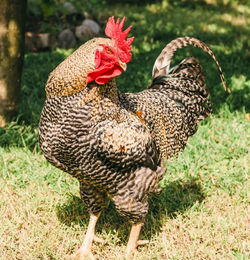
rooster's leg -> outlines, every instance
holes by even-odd
[[[95,236],[94,231],[95,233],[95,229],[96,223],[100,215],[101,214],[95,215],[91,214],[88,226],[86,235],[83,243],[79,250],[76,253],[75,257],[79,259],[95,259],[91,251],[91,248],[93,240],[97,242],[102,242],[102,240],[96,237]]]
[[[132,253],[135,253],[138,245],[144,245],[148,243],[150,241],[146,240],[138,240],[141,228],[143,224],[144,223],[138,223],[136,224],[132,224],[132,226],[130,234],[128,243],[126,249],[126,254],[129,255]]]

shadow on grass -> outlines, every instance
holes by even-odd
[[[205,197],[200,182],[196,178],[188,181],[178,180],[167,184],[160,195],[154,196],[149,199],[149,211],[143,228],[141,237],[145,239],[150,239],[155,233],[159,232],[162,226],[165,222],[167,218],[175,218],[178,214],[183,214],[191,207],[198,202],[201,203]],[[97,225],[97,232],[101,234],[104,229],[106,233],[112,233],[115,229],[118,233],[118,237],[122,243],[126,243],[130,230],[130,225],[126,219],[121,217],[115,209],[114,203],[109,203],[102,213]],[[67,202],[57,206],[57,216],[59,221],[69,226],[73,224],[80,224],[81,226],[86,228],[89,220],[89,215],[84,207],[84,205],[80,198],[75,196],[70,196]]]

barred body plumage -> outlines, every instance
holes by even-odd
[[[148,194],[158,189],[158,183],[156,180],[160,179],[165,171],[165,168],[159,164],[159,155],[146,125],[143,124],[137,116],[123,108],[117,104],[110,102],[110,99],[105,97],[105,93],[104,89],[109,90],[107,86],[101,87],[103,97],[97,102],[91,101],[83,105],[79,106],[82,101],[89,91],[93,91],[96,86],[92,86],[76,94],[70,96],[47,99],[42,114],[39,127],[39,137],[42,151],[50,163],[76,177],[80,183],[81,196],[89,211],[93,213],[97,213],[102,210],[106,203],[107,197],[110,197],[115,203],[122,216],[126,214],[131,222],[136,222],[144,218],[147,212],[147,203],[146,198]],[[132,204],[132,212],[128,212],[123,206]],[[96,113],[102,109],[102,113]]]
[[[149,195],[160,191],[158,184],[165,172],[164,159],[173,157],[184,149],[189,136],[193,135],[197,129],[197,123],[207,117],[212,111],[209,99],[209,93],[204,82],[205,78],[201,67],[195,58],[189,57],[169,72],[169,64],[174,52],[178,49],[189,44],[195,44],[204,49],[217,61],[212,53],[205,44],[195,39],[185,37],[171,42],[160,55],[156,61],[153,71],[153,80],[149,87],[140,93],[120,93],[116,86],[115,79],[110,80],[106,84],[86,83],[86,74],[94,68],[94,54],[99,45],[104,43],[112,45],[111,40],[100,38],[87,42],[61,64],[51,73],[46,86],[47,98],[42,113],[39,126],[39,139],[42,151],[50,163],[75,177],[79,180],[81,197],[90,213],[97,214],[105,207],[108,197],[112,200],[120,214],[133,223],[142,222],[147,213],[148,207],[147,199]]]

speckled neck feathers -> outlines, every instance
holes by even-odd
[[[87,85],[86,81],[87,77],[87,74],[95,69],[95,61],[94,63],[96,48],[101,44],[113,45],[112,39],[104,38],[94,38],[83,45],[74,52],[60,64],[50,73],[46,86],[46,94],[47,98],[52,98],[72,95],[77,93],[84,89]]]

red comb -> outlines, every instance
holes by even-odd
[[[123,17],[123,18],[120,24],[119,25],[120,19],[121,18],[118,18],[116,23],[115,23],[114,16],[111,17],[110,17],[108,21],[106,26],[105,31],[106,36],[107,36],[115,40],[117,39],[125,41],[126,38],[132,27],[133,26],[129,26],[126,30],[122,32],[123,26],[124,25],[125,17]],[[128,38],[126,41],[130,46],[133,41],[133,38],[135,37],[130,37],[132,38]]]
[[[116,45],[121,52],[121,57],[120,57],[122,61],[127,63],[131,58],[131,45],[133,41],[134,37],[133,37],[126,39],[126,38],[132,27],[133,26],[129,26],[126,30],[122,31],[124,25],[125,17],[121,20],[121,24],[120,22],[120,18],[117,19],[117,22],[115,22],[114,17],[113,15],[112,17],[110,17],[106,25],[105,32],[106,36],[107,36],[114,40]]]

